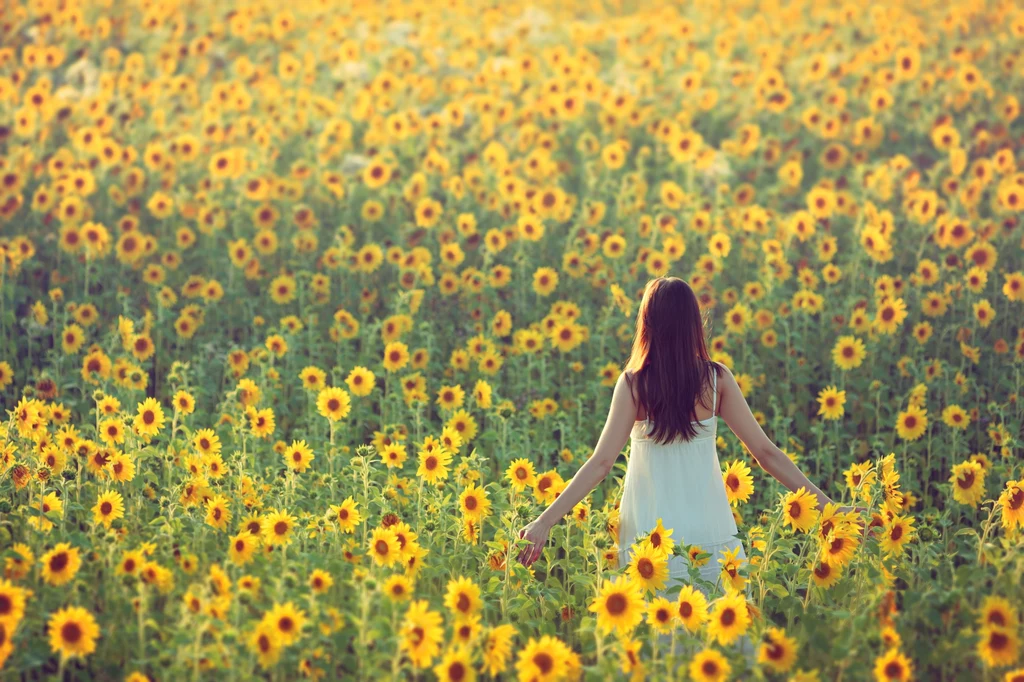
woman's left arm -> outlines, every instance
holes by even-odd
[[[518,536],[531,542],[518,554],[518,560],[528,567],[539,558],[552,528],[599,484],[609,473],[628,439],[636,418],[636,404],[630,387],[623,372],[616,382],[607,418],[597,445],[592,455],[580,468],[563,491],[538,518],[521,530]]]

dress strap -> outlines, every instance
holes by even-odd
[[[713,377],[713,394],[712,417],[716,416],[716,409],[717,387],[717,372],[715,367],[713,363],[711,365]]]

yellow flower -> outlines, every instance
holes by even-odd
[[[726,658],[720,653],[713,649],[705,649],[694,655],[689,664],[688,671],[691,679],[695,682],[723,682],[728,679],[732,669]]]
[[[844,408],[846,400],[846,394],[845,390],[839,390],[834,386],[829,386],[819,392],[817,399],[820,406],[817,414],[827,420],[835,420],[841,418],[844,414]]]
[[[696,632],[708,619],[708,602],[704,594],[690,585],[683,585],[678,594],[675,607],[675,615],[690,633]]]
[[[465,617],[478,613],[482,607],[480,596],[480,588],[469,579],[461,576],[456,579],[449,581],[447,587],[444,600],[445,606],[449,609],[458,617]]]
[[[624,634],[628,633],[643,620],[643,599],[640,585],[627,576],[620,576],[612,581],[605,579],[597,597],[588,608],[596,614],[597,625],[605,634],[614,630]]]
[[[750,467],[739,460],[729,462],[723,475],[728,501],[733,504],[746,502],[754,492],[753,481]]]
[[[318,395],[317,402],[318,413],[332,422],[338,421],[347,417],[351,408],[351,399],[348,393],[343,389],[336,387],[329,387],[321,390]]]
[[[47,628],[51,650],[63,658],[84,657],[94,652],[96,647],[96,640],[100,635],[100,630],[93,615],[85,609],[80,607],[67,607],[52,614],[48,621]]]
[[[876,682],[906,682],[912,678],[913,668],[910,660],[897,649],[890,649],[875,660],[874,674]]]
[[[807,533],[814,525],[818,518],[817,499],[803,487],[796,491],[788,493],[783,500],[783,517],[785,525],[789,526],[795,530]]]
[[[668,557],[662,549],[654,547],[649,539],[634,545],[631,559],[626,572],[635,583],[652,593],[664,588],[669,574],[668,565]]]
[[[74,548],[68,543],[60,543],[40,558],[40,564],[42,568],[42,574],[44,581],[53,586],[60,586],[70,581],[76,574],[81,564],[78,548]]]
[[[138,404],[137,413],[133,423],[134,428],[139,434],[147,437],[151,437],[157,435],[163,427],[165,422],[165,417],[161,405],[153,398],[147,398],[144,402]]]
[[[896,424],[897,433],[901,439],[910,441],[914,441],[918,439],[924,434],[927,429],[928,422],[927,417],[927,410],[916,405],[910,404],[906,410],[899,413]]]
[[[106,528],[110,528],[113,521],[124,517],[124,507],[122,495],[115,491],[108,491],[101,494],[92,510],[95,523],[102,523]]]
[[[708,634],[720,644],[725,645],[730,644],[745,633],[751,622],[745,598],[742,593],[728,593],[712,603],[712,609],[709,615]]]
[[[861,365],[866,356],[866,351],[863,341],[853,336],[842,336],[837,341],[832,352],[833,361],[840,369],[845,370],[855,369]]]

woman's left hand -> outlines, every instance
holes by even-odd
[[[526,567],[528,567],[538,559],[541,555],[550,533],[550,527],[545,524],[538,518],[519,531],[519,538],[529,541],[529,544],[522,548],[518,556],[518,561]]]

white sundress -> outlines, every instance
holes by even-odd
[[[671,537],[676,544],[695,545],[712,555],[700,569],[701,578],[717,585],[722,567],[718,562],[725,552],[740,547],[738,557],[745,558],[741,541],[736,537],[737,528],[727,496],[716,447],[717,418],[715,414],[717,398],[717,373],[713,372],[712,416],[698,422],[697,435],[689,441],[680,438],[668,443],[658,443],[650,438],[651,417],[634,424],[631,434],[631,446],[620,504],[619,565],[629,564],[632,544],[655,528],[659,518],[665,530],[673,530]],[[689,562],[685,556],[672,556],[669,562],[669,588],[680,581],[689,584]]]

